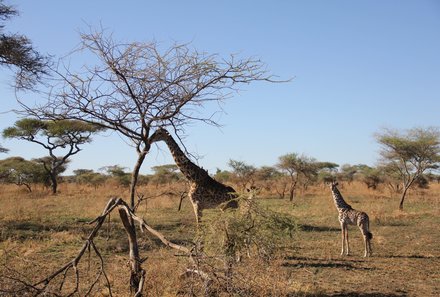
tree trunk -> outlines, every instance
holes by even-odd
[[[57,188],[58,184],[57,183],[57,179],[56,175],[51,172],[50,175],[51,185],[52,191],[52,193],[54,196],[57,192]]]
[[[406,195],[408,190],[410,186],[409,184],[409,186],[405,186],[402,194],[399,206],[399,210],[403,210],[403,206]]]
[[[24,184],[28,190],[30,194],[32,191],[32,189],[29,184],[25,183]]]
[[[145,271],[141,267],[141,260],[139,255],[139,251],[135,227],[133,220],[129,218],[126,212],[122,207],[119,210],[120,217],[126,231],[129,243],[129,255],[131,272],[130,281],[130,287],[136,292],[134,296],[140,297],[143,296],[142,290],[144,285]]]
[[[132,210],[134,210],[135,202],[135,192],[137,184],[140,169],[147,153],[149,151],[144,150],[138,153],[138,158],[132,173],[131,179],[130,192],[130,206]]]
[[[295,182],[291,184],[290,189],[289,195],[289,199],[292,203],[293,200],[296,187],[297,182],[295,180]]]

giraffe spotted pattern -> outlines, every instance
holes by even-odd
[[[213,208],[223,205],[222,209],[231,208],[237,208],[238,206],[236,191],[231,187],[223,184],[217,181],[210,176],[207,171],[193,163],[184,153],[168,131],[160,127],[151,137],[152,143],[158,141],[164,141],[168,147],[178,168],[189,182],[190,186],[188,196],[193,206],[197,223],[199,223],[202,216],[202,209]]]

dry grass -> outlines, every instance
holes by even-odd
[[[430,190],[411,192],[403,212],[398,211],[398,198],[388,198],[390,193],[368,190],[360,184],[355,184],[343,186],[341,193],[354,208],[368,212],[373,236],[373,258],[362,259],[363,250],[360,232],[354,227],[350,228],[350,240],[353,256],[340,257],[340,234],[336,211],[328,189],[320,187],[310,189],[306,195],[296,198],[293,205],[286,200],[261,197],[260,202],[264,207],[290,214],[296,218],[302,227],[295,239],[295,250],[285,250],[279,258],[269,263],[256,260],[245,260],[236,270],[242,295],[259,296],[440,296],[440,185],[432,185]],[[11,186],[0,186],[0,262],[23,274],[21,277],[31,282],[49,274],[73,257],[81,246],[85,237],[92,227],[86,224],[101,212],[110,196],[128,197],[127,189],[105,187],[97,189],[62,184],[58,196],[46,195],[41,188],[30,194]],[[141,254],[148,258],[144,265],[148,274],[146,286],[149,296],[174,296],[186,285],[178,277],[187,264],[185,258],[175,256],[175,252],[165,248],[153,237],[144,234],[140,239]],[[181,242],[192,240],[194,233],[194,218],[188,201],[184,201],[183,211],[177,212],[179,197],[170,195],[151,199],[141,205],[139,212],[148,222],[174,241]],[[129,296],[128,285],[127,245],[123,231],[114,215],[101,232],[97,242],[106,260],[106,266],[115,296]],[[93,278],[97,263],[93,257],[81,264],[84,280]],[[144,188],[144,192],[152,196],[160,194],[162,189]],[[106,296],[106,290],[102,282],[98,296]],[[0,288],[7,286],[0,278]],[[0,271],[5,274],[5,265]]]

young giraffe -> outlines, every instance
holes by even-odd
[[[364,212],[359,211],[355,210],[348,204],[344,200],[342,196],[337,187],[338,183],[336,182],[332,182],[331,189],[335,205],[337,209],[339,214],[338,218],[341,225],[342,239],[342,250],[341,255],[349,255],[348,225],[357,225],[359,228],[364,238],[365,252],[363,257],[369,257],[371,254],[371,240],[373,236],[369,229],[369,219],[368,215]]]
[[[214,208],[222,204],[224,205],[221,209],[238,208],[237,195],[234,189],[215,180],[203,169],[194,164],[182,151],[179,146],[167,130],[160,128],[151,137],[151,143],[158,141],[164,141],[168,147],[174,159],[176,164],[182,173],[190,183],[190,187],[188,196],[193,206],[196,217],[197,225],[200,221],[202,216],[202,209]]]

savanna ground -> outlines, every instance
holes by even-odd
[[[371,230],[373,234],[373,258],[363,258],[363,245],[359,230],[353,226],[349,229],[352,256],[339,257],[341,247],[339,225],[329,189],[322,186],[310,189],[305,195],[296,197],[293,204],[286,199],[272,198],[262,194],[257,198],[262,207],[289,214],[295,218],[300,227],[293,239],[286,238],[285,248],[269,262],[246,258],[237,266],[235,274],[246,288],[242,294],[252,296],[440,296],[440,185],[433,184],[429,190],[412,191],[409,195],[403,211],[398,211],[398,197],[390,198],[386,191],[371,191],[359,183],[345,184],[340,190],[352,207],[369,213]],[[53,196],[38,188],[31,194],[12,186],[0,185],[0,275],[8,275],[29,283],[42,279],[70,260],[77,254],[92,226],[86,223],[99,216],[111,195],[128,196],[128,192],[122,188],[104,187],[96,189],[83,186],[61,184],[59,195]],[[185,287],[180,276],[188,264],[188,260],[162,244],[152,235],[139,232],[141,256],[147,258],[143,265],[147,272],[146,288],[147,296],[174,296]],[[185,199],[182,211],[177,211],[179,197],[161,197],[145,201],[138,212],[149,224],[165,234],[170,240],[183,244],[193,239],[195,232],[195,222],[189,203]],[[112,286],[114,296],[129,296],[128,284],[129,272],[126,237],[115,212],[111,217],[110,222],[103,225],[96,242],[105,260],[105,268]],[[81,280],[85,282],[95,277],[95,257],[86,256],[79,266]],[[101,289],[93,291],[95,296],[108,296],[103,281],[98,284]],[[0,278],[0,288],[11,288],[10,279]],[[81,289],[79,296],[85,295],[85,289]],[[5,293],[0,293],[0,297],[12,295]],[[144,189],[151,192],[160,190]]]

